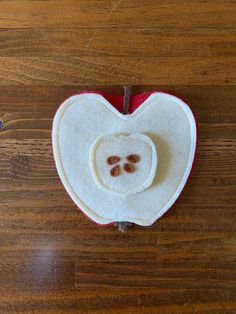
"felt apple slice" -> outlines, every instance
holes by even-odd
[[[91,219],[97,223],[102,224],[127,221],[146,226],[151,225],[167,211],[179,196],[187,180],[191,170],[196,150],[196,125],[194,117],[190,109],[185,102],[174,96],[161,92],[146,93],[132,97],[130,103],[130,115],[121,114],[123,97],[93,92],[85,92],[67,99],[60,107],[54,117],[52,137],[54,157],[59,175],[68,193],[80,209]]]

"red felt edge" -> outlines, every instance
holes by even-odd
[[[181,192],[178,197],[172,205],[161,217],[157,219],[154,223],[166,214],[171,207],[173,207],[176,202],[184,190],[188,182],[192,176],[193,170],[196,163],[196,156],[198,151],[199,143],[199,127],[195,112],[193,110],[189,104],[184,98],[179,96],[174,93],[166,91],[160,90],[156,90],[152,91],[148,91],[140,94],[130,96],[130,104],[129,109],[130,109],[129,113],[133,113],[151,94],[158,92],[174,96],[180,99],[184,102],[186,106],[188,106],[192,113],[195,121],[196,127],[196,147],[193,161],[191,169],[189,175],[183,188]],[[101,95],[112,105],[120,112],[122,113],[123,107],[123,96],[110,94],[106,92],[102,91],[89,91],[83,90],[79,92],[70,96],[70,97],[80,95],[86,93],[92,93]],[[91,218],[81,209],[77,205],[77,209],[89,220],[95,224],[102,227],[108,227],[118,222],[112,222],[105,224],[101,224],[95,221]],[[67,98],[61,103],[63,104],[68,98]]]

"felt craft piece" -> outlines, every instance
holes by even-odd
[[[191,170],[195,155],[197,135],[196,128],[196,123],[192,112],[186,103],[175,96],[162,92],[150,92],[139,95],[132,96],[129,105],[129,115],[122,114],[123,96],[115,96],[104,93],[90,92],[83,92],[68,99],[61,105],[54,117],[52,135],[54,157],[57,169],[62,182],[68,193],[83,213],[96,223],[103,225],[116,222],[130,222],[145,226],[151,225],[169,209],[179,196],[185,185]]]

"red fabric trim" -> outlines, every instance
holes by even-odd
[[[123,102],[124,96],[117,95],[113,95],[106,92],[100,91],[82,91],[77,94],[89,93],[93,93],[102,95],[106,100],[120,112],[122,113],[123,111]],[[133,113],[152,93],[157,92],[155,91],[148,91],[150,92],[145,92],[141,94],[131,96],[130,99],[129,109],[129,113]]]

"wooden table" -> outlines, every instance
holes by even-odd
[[[106,1],[82,0],[40,1],[0,1],[0,110],[1,114],[0,153],[0,313],[122,313],[201,314],[236,313],[236,236],[235,232],[236,178],[236,125],[235,24],[236,4],[229,0],[192,1],[188,0],[134,0]],[[122,86],[126,83],[134,84],[134,94],[147,90],[163,89],[181,95],[191,104],[199,122],[200,141],[196,164],[191,180],[173,208],[151,228],[132,227],[123,235],[114,227],[100,228],[87,220],[76,208],[62,186],[54,165],[51,143],[51,127],[53,117],[60,103],[66,98],[82,89],[103,90],[113,93],[122,93]]]

